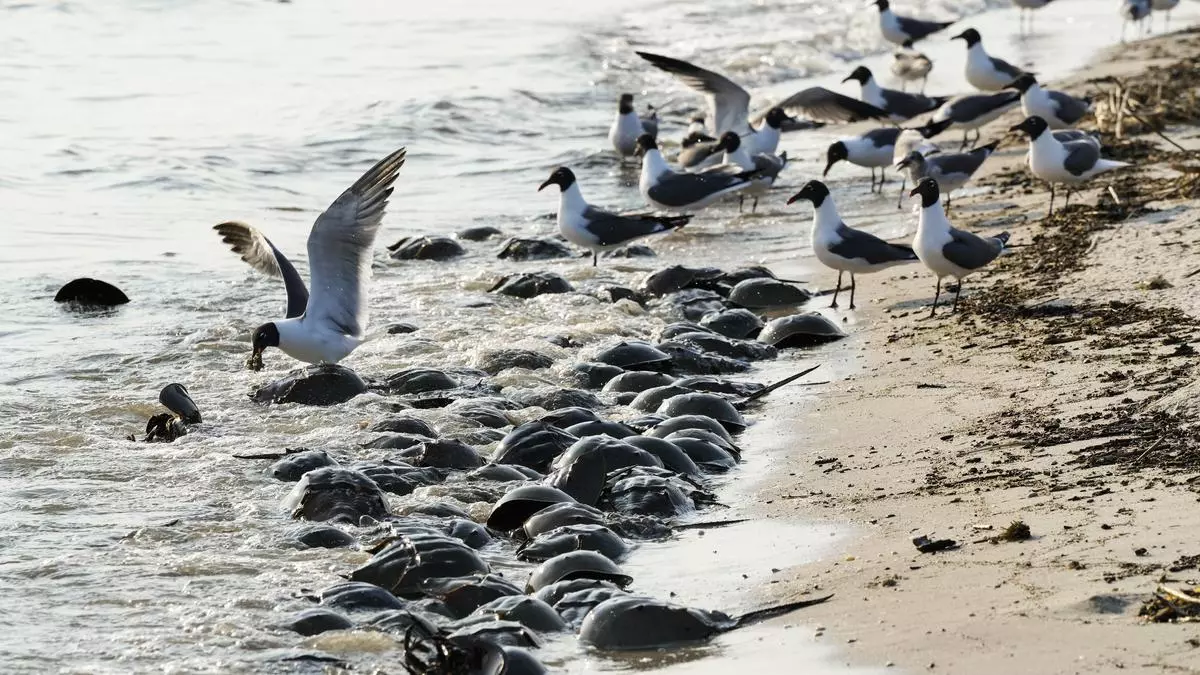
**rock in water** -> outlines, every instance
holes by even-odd
[[[298,369],[290,372],[286,377],[271,383],[250,395],[253,400],[260,403],[298,403],[306,405],[326,406],[342,403],[366,391],[367,385],[354,371],[336,364],[321,364]]]
[[[102,307],[107,307],[125,304],[130,301],[126,294],[113,285],[103,281],[89,278],[79,278],[69,282],[60,289],[54,298],[54,302],[70,302],[81,306]]]

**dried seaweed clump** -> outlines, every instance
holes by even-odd
[[[1151,597],[1144,602],[1139,612],[1139,616],[1151,622],[1164,623],[1187,623],[1200,621],[1200,587],[1189,588],[1187,591],[1179,590],[1160,584]]]

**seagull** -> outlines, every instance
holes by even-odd
[[[673,171],[663,157],[654,138],[646,133],[638,138],[638,154],[642,154],[642,165],[638,188],[649,204],[668,211],[697,210],[706,207],[724,196],[733,194],[749,188],[752,183],[748,174],[725,172],[691,173]]]
[[[1171,11],[1179,4],[1180,0],[1151,0],[1151,6],[1152,12],[1158,12],[1162,11],[1166,12],[1165,23],[1164,30],[1169,30]],[[1152,28],[1153,19],[1152,14],[1150,20]]]
[[[800,191],[787,200],[789,205],[799,200],[808,200],[814,205],[814,212],[811,236],[811,244],[814,255],[822,264],[839,272],[837,284],[830,308],[837,308],[837,298],[840,291],[843,272],[849,272],[851,281],[851,296],[849,308],[855,309],[854,299],[856,287],[855,274],[876,272],[893,266],[919,260],[911,247],[887,242],[868,233],[846,226],[839,216],[836,206],[825,184],[815,179],[805,184]]]
[[[593,266],[597,266],[598,252],[616,249],[636,239],[681,228],[691,220],[691,215],[669,216],[658,216],[651,214],[617,214],[593,207],[586,202],[580,190],[574,174],[569,168],[559,167],[538,188],[538,192],[551,185],[558,185],[560,189],[560,201],[557,215],[560,234],[569,241],[591,251]]]
[[[736,174],[742,174],[751,178],[753,184],[739,194],[739,211],[741,211],[746,195],[753,196],[752,212],[756,211],[759,198],[771,188],[782,169],[786,166],[788,160],[786,152],[778,155],[759,153],[752,157],[746,152],[739,136],[732,132],[728,132],[720,139],[720,147],[724,150],[723,161],[721,165],[707,169],[703,172],[724,172]]]
[[[1123,19],[1121,37],[1121,42],[1125,41],[1126,30],[1129,23],[1133,22],[1136,26],[1140,26],[1143,34],[1147,32],[1146,19],[1150,16],[1152,9],[1151,0],[1123,0],[1120,10]]]
[[[1012,4],[1020,10],[1019,22],[1021,30],[1024,30],[1027,16],[1031,28],[1032,26],[1032,10],[1040,9],[1050,3],[1053,0],[1012,0]]]
[[[287,318],[266,323],[257,328],[252,339],[252,353],[247,362],[247,368],[260,371],[263,366],[262,355],[267,347],[277,347],[293,358],[309,363],[338,363],[363,342],[368,315],[366,282],[370,274],[372,248],[399,169],[404,163],[406,150],[401,147],[378,162],[335,200],[315,221],[307,242],[310,281],[313,291],[310,297],[295,269],[281,252],[253,228],[240,224],[223,223],[215,228],[252,267],[265,273],[284,277],[288,297]]]
[[[1091,102],[1087,99],[1076,98],[1059,91],[1043,89],[1038,83],[1034,75],[1026,73],[1010,84],[1009,88],[1021,92],[1022,109],[1026,117],[1037,116],[1042,117],[1052,129],[1064,129],[1072,127],[1091,111]]]
[[[936,111],[930,122],[921,129],[927,133],[927,139],[939,134],[938,125],[947,121],[951,122],[948,128],[960,128],[964,130],[962,147],[968,147],[968,130],[976,130],[975,143],[980,139],[979,128],[996,119],[1020,102],[1020,94],[1014,91],[1006,91],[993,94],[982,94],[966,95],[953,98]]]
[[[965,72],[966,80],[974,87],[983,91],[1000,91],[1026,72],[1004,60],[989,56],[984,49],[979,32],[972,28],[952,38],[965,40],[968,49]]]
[[[656,137],[658,129],[657,113],[651,108],[651,115],[647,118],[640,118],[633,106],[633,94],[625,93],[620,96],[617,114],[609,132],[609,141],[622,158],[633,156],[636,149],[636,139],[645,132]]]
[[[886,120],[890,118],[887,112],[866,102],[818,86],[804,89],[778,103],[778,107],[792,114],[802,114],[811,120],[826,122],[850,123],[868,120]]]
[[[756,130],[751,126],[749,115],[750,94],[742,87],[726,77],[678,59],[641,51],[637,54],[655,66],[674,75],[689,87],[706,95],[713,130],[718,136],[731,130],[742,136],[751,154],[760,152],[773,153],[777,150],[782,122],[773,126],[766,123]]]
[[[917,233],[913,243],[914,251],[923,264],[937,276],[937,287],[930,317],[934,317],[940,293],[942,277],[953,276],[958,282],[952,313],[956,308],[965,277],[979,270],[997,258],[1005,248],[1009,237],[1007,231],[994,237],[983,237],[953,228],[940,205],[938,182],[932,178],[925,178],[910,192],[910,196],[922,195],[922,207],[919,216]]]
[[[937,153],[942,151],[936,144],[929,142],[927,138],[939,134],[952,124],[948,119],[938,123],[930,123],[923,127],[915,129],[907,128],[902,129],[896,140],[893,150],[892,165],[898,164],[915,151],[924,156]],[[898,199],[898,209],[902,208],[903,198],[908,177],[902,172],[902,183]]]
[[[912,41],[906,41],[901,48],[894,51],[891,66],[891,73],[901,80],[903,90],[909,81],[922,80],[922,94],[933,66],[932,61],[923,53],[914,50]]]
[[[927,157],[915,149],[897,165],[897,169],[906,169],[909,177],[916,186],[923,178],[932,178],[937,181],[940,191],[946,195],[946,210],[950,209],[952,191],[964,186],[998,147],[1000,141],[996,141],[968,152]]]
[[[1083,184],[1102,173],[1130,165],[1129,163],[1101,158],[1099,144],[1093,140],[1082,140],[1062,142],[1049,133],[1046,120],[1033,115],[1009,130],[1020,131],[1028,135],[1030,142],[1029,164],[1032,174],[1050,185],[1051,197],[1048,215],[1052,215],[1056,184],[1066,184],[1066,202],[1068,206],[1072,187]]]
[[[937,22],[921,20],[897,15],[891,10],[889,0],[874,0],[873,4],[879,8],[879,18],[881,31],[885,39],[897,45],[903,45],[907,42],[914,43],[948,27],[955,22]]]
[[[720,142],[702,134],[690,134],[684,141],[684,145],[676,160],[680,167],[691,170],[714,166],[721,162],[721,152],[724,148],[720,146]],[[783,125],[789,118],[781,108],[775,107],[769,110],[761,127],[764,130],[770,129],[775,131],[776,138],[769,151],[763,149],[757,152],[765,154],[773,154],[778,145],[778,135]],[[741,145],[745,148],[748,156],[753,152],[751,143],[743,141]],[[758,135],[762,140],[762,132]]]
[[[893,164],[893,148],[902,129],[894,127],[887,127],[872,130],[858,136],[844,138],[833,143],[827,148],[827,165],[822,175],[827,176],[830,170],[838,161],[845,160],[862,167],[872,169],[871,190],[875,190],[875,168],[883,169]],[[884,181],[882,170],[879,182],[880,190]]]
[[[891,121],[904,121],[921,114],[935,110],[947,101],[950,97],[930,97],[919,94],[911,94],[896,90],[881,88],[875,80],[871,71],[867,67],[859,66],[842,82],[855,81],[860,82],[860,99],[889,113]]]

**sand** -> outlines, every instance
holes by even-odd
[[[852,337],[813,355],[832,364],[826,373],[851,372],[811,391],[781,393],[768,412],[784,449],[758,496],[760,515],[787,520],[847,524],[855,534],[831,557],[780,572],[767,600],[785,601],[813,593],[835,593],[832,601],[776,621],[812,626],[814,644],[837,646],[837,658],[847,664],[952,673],[1127,673],[1200,672],[1200,629],[1186,624],[1146,623],[1137,614],[1160,580],[1179,588],[1200,577],[1195,557],[1199,552],[1200,445],[1190,427],[1199,400],[1185,388],[1196,380],[1197,357],[1189,344],[1200,338],[1200,276],[1186,276],[1200,266],[1196,187],[1131,208],[1156,190],[1166,194],[1184,181],[1171,165],[1200,158],[1200,129],[1174,124],[1165,133],[1193,152],[1179,153],[1152,134],[1117,140],[1117,157],[1144,156],[1137,168],[1099,181],[1074,199],[1068,215],[1044,221],[1048,193],[1024,173],[1025,141],[1009,138],[978,183],[990,189],[956,201],[952,219],[959,227],[983,233],[1011,232],[1015,243],[1027,245],[967,282],[959,313],[927,319],[935,278],[917,265],[859,278],[859,308],[847,325]],[[1200,34],[1185,32],[1112,49],[1065,85],[1074,93],[1112,87],[1089,79],[1142,73],[1144,68],[1200,56]],[[960,548],[934,554],[918,552],[911,540],[919,534],[956,540]],[[1030,526],[1030,541],[989,542],[1015,519]],[[999,138],[1020,118],[1018,110],[984,130],[984,138]],[[1113,184],[1121,205],[1104,195]],[[828,288],[832,273],[815,280]],[[892,201],[899,185],[888,183]]]

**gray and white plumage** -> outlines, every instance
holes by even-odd
[[[916,51],[911,41],[905,43],[901,48],[894,51],[890,69],[892,73],[903,82],[920,80],[926,82],[934,64],[926,54]]]
[[[662,155],[655,140],[647,134],[638,139],[639,151],[642,155],[642,165],[639,181],[639,190],[644,198],[652,205],[669,211],[694,210],[706,207],[723,197],[749,188],[752,184],[749,176],[744,173],[723,172],[691,173],[674,171]]]
[[[227,245],[255,270],[265,275],[284,279],[286,294],[285,318],[299,317],[304,313],[309,297],[308,290],[302,278],[288,258],[266,237],[254,227],[238,221],[231,221],[216,225],[213,229],[221,235],[223,242]]]
[[[902,45],[906,42],[915,42],[925,38],[948,27],[954,23],[923,20],[910,17],[897,15],[891,10],[889,0],[874,0],[874,4],[879,8],[879,23],[882,34],[886,40],[898,45]]]
[[[1013,82],[1010,87],[1021,93],[1022,109],[1026,117],[1037,116],[1045,119],[1051,129],[1063,129],[1072,127],[1091,111],[1091,100],[1075,97],[1060,91],[1043,89],[1032,74],[1025,74]]]
[[[776,105],[793,115],[801,114],[810,119],[824,122],[847,123],[869,120],[889,120],[889,113],[864,101],[849,97],[822,87],[809,87],[788,97]]]
[[[965,73],[968,83],[974,87],[983,91],[998,91],[1008,86],[1016,79],[1026,72],[1004,60],[989,55],[984,49],[979,32],[973,28],[967,30],[952,39],[963,39],[967,45],[967,55]]]
[[[859,66],[842,82],[857,81],[860,85],[860,99],[887,112],[893,121],[904,121],[936,109],[948,101],[950,97],[931,97],[920,94],[912,94],[898,90],[883,88],[876,81],[871,71],[867,67]]]
[[[939,154],[927,157],[917,151],[913,151],[898,165],[906,170],[909,178],[914,184],[918,184],[923,178],[932,178],[937,181],[941,193],[949,197],[949,193],[965,185],[991,155],[999,145],[997,141],[965,153]]]
[[[951,121],[951,128],[959,128],[974,129],[994,120],[1019,103],[1020,97],[1019,93],[1011,91],[1004,91],[996,93],[963,95],[953,98],[938,109],[932,118],[933,122]]]

